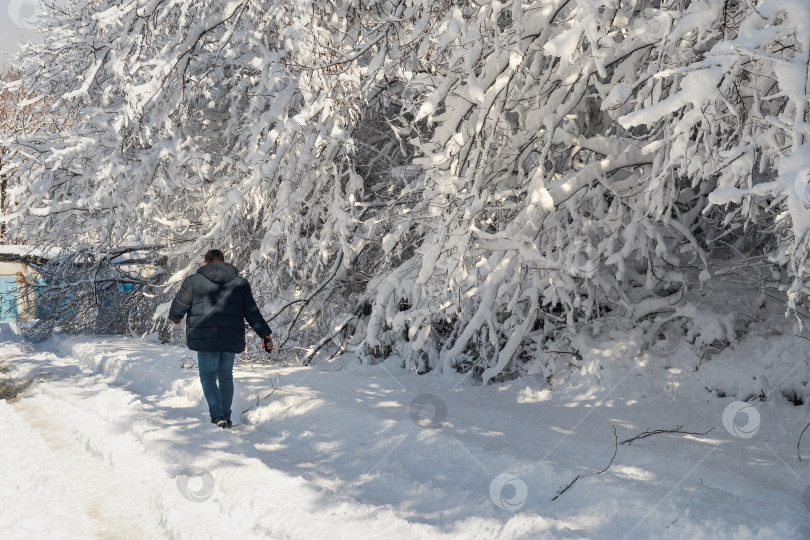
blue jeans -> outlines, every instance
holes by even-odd
[[[226,420],[231,420],[231,407],[234,393],[233,376],[232,372],[236,353],[228,352],[197,351],[198,366],[202,388],[209,407],[209,412],[212,420],[223,416]]]

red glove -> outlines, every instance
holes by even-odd
[[[179,325],[181,321],[173,321],[171,322],[175,325]]]
[[[273,352],[273,342],[270,336],[266,336],[268,337],[262,338],[262,347],[268,354]]]

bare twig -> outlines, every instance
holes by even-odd
[[[714,429],[713,427],[704,432],[695,432],[683,431],[683,425],[680,425],[673,429],[660,429],[649,431],[645,431],[629,439],[627,439],[621,442],[622,445],[627,444],[629,445],[636,440],[644,439],[653,435],[665,433],[673,433],[693,435],[699,435],[701,436],[706,435]]]
[[[273,388],[268,394],[261,398],[258,393],[257,396],[256,403],[247,409],[241,412],[244,414],[260,405],[261,400],[269,398],[273,393],[279,389],[280,376],[277,376],[275,383],[271,379],[270,381]]]
[[[593,476],[599,475],[607,471],[613,463],[617,454],[618,450],[618,439],[616,430],[615,425],[612,425],[615,443],[614,449],[614,453],[610,461],[606,467],[599,471],[594,474],[582,474],[578,475],[566,486],[557,492],[557,494],[551,500],[552,503],[554,501],[572,487],[577,480],[584,477]]]
[[[603,473],[608,470],[614,461],[617,454],[618,448],[618,440],[615,425],[612,425],[613,435],[614,433],[615,445],[614,452],[613,456],[607,466],[603,469],[596,473],[598,475]]]
[[[802,460],[800,452],[800,444],[803,436],[805,432],[810,426],[810,421],[804,428],[801,433],[797,442],[797,452],[798,460],[802,462]]]
[[[566,492],[578,479],[582,477],[582,475],[577,475],[566,487],[558,491],[554,498],[550,501],[554,502],[559,496]]]

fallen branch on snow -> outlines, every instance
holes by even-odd
[[[797,442],[797,451],[798,461],[802,461],[801,455],[800,452],[800,444],[803,436],[805,432],[810,426],[810,421],[804,428],[800,434],[799,438]]]
[[[273,386],[273,390],[268,393],[268,394],[261,399],[258,393],[256,403],[247,409],[241,412],[244,414],[256,407],[259,406],[261,400],[269,398],[275,391],[279,389],[280,376],[278,376],[274,384],[271,378],[271,385]]]
[[[618,441],[616,429],[614,424],[612,427],[614,435],[615,443],[614,453],[610,461],[607,466],[603,469],[594,474],[588,475],[578,475],[566,486],[557,492],[557,493],[551,501],[551,502],[555,501],[558,497],[567,491],[579,479],[586,476],[594,476],[599,475],[603,473],[608,470],[614,461],[617,454],[618,448]]]
[[[655,435],[665,433],[672,433],[705,436],[715,428],[713,427],[704,432],[695,432],[683,431],[683,425],[680,425],[673,429],[660,429],[649,431],[645,431],[631,438],[625,440],[621,442],[622,445],[626,444],[631,445],[634,441],[646,438]]]

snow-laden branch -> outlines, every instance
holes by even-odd
[[[810,7],[785,0],[765,0],[757,5],[709,0],[643,7],[636,1],[429,2],[422,0],[351,2],[268,2],[138,1],[117,6],[77,0],[71,14],[48,13],[49,32],[17,59],[32,96],[46,96],[60,103],[56,125],[14,140],[15,157],[6,169],[16,176],[4,222],[33,239],[58,235],[103,245],[160,244],[171,262],[170,288],[197,266],[201,252],[217,246],[242,268],[284,334],[281,341],[329,354],[339,349],[334,332],[352,332],[351,346],[362,356],[398,355],[413,370],[470,370],[487,383],[521,372],[554,374],[554,351],[569,351],[575,336],[621,323],[656,328],[674,312],[689,329],[690,340],[703,333],[693,309],[711,281],[712,251],[720,240],[738,250],[741,262],[754,252],[792,279],[791,302],[808,293],[801,279],[810,245],[810,195],[795,187],[808,178],[806,103],[810,44]],[[726,323],[710,339],[735,339]],[[44,109],[53,105],[26,98],[25,106]]]

